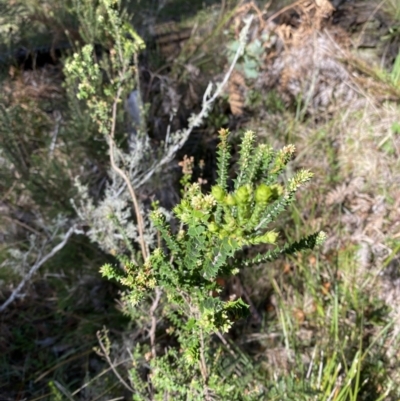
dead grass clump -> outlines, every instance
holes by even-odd
[[[400,142],[397,134],[393,129],[393,125],[398,121],[398,107],[395,105],[386,104],[379,107],[369,103],[365,108],[357,112],[351,112],[343,114],[339,128],[339,162],[341,170],[347,174],[352,171],[358,175],[363,177],[367,177],[371,184],[374,183],[374,188],[381,187],[390,187],[398,181],[398,158],[400,154]]]
[[[392,77],[377,65],[378,53],[375,52],[373,61],[359,57],[358,53],[364,45],[363,35],[367,36],[369,27],[365,30],[357,18],[353,21],[359,36],[353,37],[350,27],[345,23],[341,24],[341,18],[346,19],[348,15],[335,11],[330,2],[326,0],[312,1],[301,0],[292,4],[271,15],[267,7],[262,10],[252,3],[238,7],[231,20],[232,30],[236,36],[243,17],[253,12],[257,17],[253,25],[247,52],[244,56],[243,67],[239,66],[236,75],[232,75],[229,90],[229,101],[233,115],[241,115],[248,104],[252,91],[266,95],[272,91],[277,91],[287,106],[295,105],[301,116],[311,114],[318,118],[322,114],[331,116],[342,107],[360,108],[364,106],[366,97],[373,102],[381,102],[388,99],[399,99],[399,92]],[[380,22],[379,32],[383,35],[389,33],[390,17],[373,4],[364,5],[362,22],[366,24],[371,20]],[[261,48],[256,55],[251,53],[257,47]]]
[[[386,103],[378,107],[368,98],[363,98],[364,106],[360,108],[361,101],[353,103],[344,111],[338,112],[330,119],[321,118],[325,123],[306,122],[296,124],[296,134],[299,153],[297,163],[316,172],[315,185],[310,190],[313,195],[302,194],[301,210],[307,221],[318,221],[329,234],[324,250],[324,257],[328,260],[347,249],[352,249],[348,260],[342,260],[337,266],[343,280],[347,280],[349,289],[367,296],[371,305],[376,303],[378,299],[390,308],[384,319],[392,322],[393,326],[385,341],[385,355],[393,361],[386,365],[395,379],[396,364],[395,360],[398,356],[398,342],[400,331],[400,295],[398,274],[393,274],[397,267],[398,240],[400,236],[400,193],[398,189],[400,181],[400,145],[397,131],[398,105],[391,103]],[[346,266],[350,261],[353,266],[351,271],[345,272]]]
[[[324,127],[325,137],[316,141],[317,130],[312,133],[310,129],[303,130],[299,146],[307,148],[306,154],[313,154],[315,157],[298,160],[302,164],[316,171],[324,167],[328,177],[317,177],[319,189],[321,195],[311,207],[317,209],[311,215],[322,217],[322,223],[330,227],[328,238],[324,251],[329,252],[352,244],[359,247],[358,255],[361,281],[363,276],[362,271],[369,274],[382,268],[382,264],[391,252],[387,242],[398,234],[400,217],[399,209],[395,205],[399,203],[398,183],[400,182],[400,171],[397,139],[392,130],[393,121],[397,119],[396,107],[384,107],[377,109],[371,104],[361,112],[357,110],[340,115]],[[334,174],[340,179],[339,185],[332,179]],[[333,142],[336,148],[330,148]],[[325,180],[331,175],[331,180]],[[387,147],[382,147],[385,142]]]
[[[8,97],[10,103],[17,104],[22,104],[28,101],[37,102],[41,100],[58,100],[62,99],[64,92],[62,88],[62,82],[63,78],[60,66],[54,66],[47,64],[44,68],[22,71],[21,71],[11,66],[9,70],[10,79],[4,81],[1,88],[3,95]]]
[[[297,45],[287,47],[280,56],[275,58],[271,63],[269,70],[258,81],[259,86],[269,88],[277,86],[283,98],[289,103],[295,102],[301,105],[301,109],[315,115],[321,111],[332,113],[339,107],[356,100],[356,92],[350,75],[342,63],[336,59],[334,45],[328,34],[319,32],[314,32]]]
[[[296,103],[301,105],[301,111],[315,114],[322,111],[330,113],[339,105],[354,101],[356,93],[351,76],[344,66],[337,58],[337,39],[343,47],[348,45],[348,38],[347,34],[332,26],[330,18],[334,10],[329,1],[308,2],[301,1],[295,3],[283,12],[279,13],[274,30],[278,37],[275,56],[268,59],[265,72],[258,79],[257,86],[264,89],[277,88],[287,103]]]
[[[358,89],[351,74],[346,67],[338,58],[338,48],[344,53],[350,45],[349,35],[338,27],[333,25],[331,16],[334,8],[328,0],[311,1],[303,0],[294,3],[271,15],[268,8],[261,10],[252,2],[237,8],[231,20],[232,31],[235,38],[244,17],[252,12],[256,16],[250,36],[249,44],[243,59],[243,67],[239,64],[236,74],[232,75],[229,87],[229,101],[233,115],[242,115],[251,91],[267,94],[272,90],[276,90],[287,104],[298,104],[303,113],[333,112],[336,108],[356,100]],[[257,55],[250,52],[257,51]]]

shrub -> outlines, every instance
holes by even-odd
[[[210,86],[205,93],[201,112],[191,118],[187,129],[167,136],[163,148],[157,153],[151,148],[145,131],[141,128],[129,153],[121,146],[117,134],[118,110],[126,91],[134,84],[137,71],[131,64],[144,44],[133,30],[119,18],[118,11],[109,0],[99,2],[100,29],[114,41],[114,48],[99,62],[95,59],[93,46],[85,46],[70,59],[65,68],[67,83],[89,107],[91,116],[108,142],[111,168],[110,179],[103,199],[95,203],[89,199],[87,190],[77,183],[82,200],[75,202],[78,213],[91,227],[88,233],[102,248],[116,256],[119,265],[106,264],[100,269],[103,275],[118,282],[127,288],[122,297],[123,310],[139,325],[148,330],[149,336],[137,342],[132,357],[134,366],[130,371],[131,384],[124,383],[134,394],[134,400],[165,400],[257,399],[267,392],[245,356],[241,363],[241,369],[232,368],[233,356],[215,342],[215,335],[226,342],[223,335],[229,331],[235,320],[246,314],[247,304],[241,299],[222,299],[220,282],[238,273],[239,269],[275,259],[282,255],[313,247],[323,241],[324,233],[316,233],[296,243],[286,243],[271,226],[293,200],[297,190],[312,177],[310,172],[302,170],[289,180],[286,187],[277,180],[294,153],[294,146],[290,145],[277,152],[265,144],[255,146],[255,133],[247,131],[242,142],[237,177],[231,181],[228,174],[230,158],[228,131],[221,128],[218,152],[218,180],[210,193],[204,194],[199,183],[191,184],[190,158],[185,161],[183,199],[173,210],[174,220],[167,212],[156,205],[149,215],[138,199],[137,190],[160,168],[171,161],[192,130],[202,122],[227,79],[243,49],[251,18],[246,22],[231,68],[212,96]],[[109,359],[110,345],[106,333],[99,337],[102,355]],[[242,249],[260,247],[258,255],[247,258],[240,256]],[[173,230],[176,218],[179,228]],[[135,212],[132,216],[130,202]]]
[[[134,143],[127,147],[122,127],[123,114],[121,104],[126,95],[138,84],[137,56],[145,44],[119,12],[119,2],[112,0],[86,1],[84,6],[89,10],[86,31],[83,22],[82,35],[89,43],[77,50],[66,63],[64,71],[66,92],[76,111],[71,130],[87,118],[82,110],[89,112],[90,121],[107,144],[111,168],[108,182],[101,199],[91,200],[88,189],[77,180],[76,187],[80,196],[74,198],[73,203],[80,219],[91,227],[85,233],[119,261],[119,265],[105,264],[101,269],[102,274],[126,287],[121,300],[124,312],[149,331],[148,337],[136,342],[132,355],[133,366],[129,372],[130,384],[119,377],[124,386],[133,391],[133,400],[250,400],[263,398],[268,392],[268,386],[246,355],[233,351],[224,337],[236,320],[245,316],[249,306],[240,298],[223,299],[221,283],[238,273],[240,269],[275,260],[282,255],[313,248],[324,240],[324,233],[315,233],[295,243],[287,243],[273,227],[278,216],[294,201],[297,190],[311,178],[312,174],[304,169],[284,184],[278,179],[295,151],[291,144],[276,152],[266,144],[256,145],[254,132],[248,131],[243,138],[236,177],[231,181],[228,172],[230,157],[228,130],[221,128],[218,152],[218,178],[210,193],[204,193],[199,183],[191,183],[191,170],[186,161],[183,181],[183,198],[173,211],[173,217],[155,204],[150,215],[140,201],[136,191],[158,170],[173,160],[193,129],[201,124],[228,78],[244,47],[251,19],[245,23],[230,69],[212,95],[210,85],[204,96],[201,112],[190,118],[187,129],[167,135],[160,149],[152,149],[144,125],[139,127],[137,136],[129,139]],[[66,233],[62,242],[33,266],[26,280],[49,258],[62,248],[75,230],[74,225]],[[111,347],[106,332],[99,336],[102,355],[108,360]],[[103,54],[96,54],[96,40],[103,48]],[[253,247],[259,252],[253,256],[244,256],[244,249],[251,255]],[[144,121],[139,89],[139,107]],[[173,229],[176,221],[179,229]]]
[[[210,193],[204,194],[199,183],[190,184],[190,167],[183,181],[185,185],[183,198],[173,211],[179,223],[179,229],[175,234],[162,211],[156,208],[151,214],[151,220],[163,239],[145,260],[119,255],[120,268],[107,264],[102,267],[101,273],[109,279],[115,279],[128,288],[123,297],[126,312],[134,311],[139,302],[152,299],[143,313],[149,317],[150,335],[149,347],[137,347],[134,366],[139,366],[142,358],[148,359],[150,372],[142,383],[136,369],[130,372],[135,391],[134,400],[192,399],[196,400],[227,399],[257,399],[264,391],[262,387],[251,390],[252,382],[243,384],[244,389],[237,386],[237,376],[220,372],[224,361],[216,362],[212,355],[223,352],[214,343],[214,334],[220,337],[228,332],[235,320],[245,315],[248,307],[242,299],[221,299],[221,279],[226,279],[238,273],[240,268],[249,267],[262,262],[272,261],[282,255],[313,248],[324,240],[324,233],[316,233],[292,244],[280,241],[278,233],[270,228],[278,216],[293,200],[298,189],[311,178],[312,174],[304,169],[300,171],[284,185],[278,183],[278,178],[293,154],[294,146],[288,145],[276,153],[267,145],[254,146],[255,136],[251,131],[246,132],[242,142],[237,176],[231,183],[228,174],[230,156],[227,130],[221,128],[218,152],[218,178]],[[240,250],[259,245],[270,247],[251,258],[238,257]],[[167,345],[163,350],[157,338],[162,331],[167,332],[175,346]],[[136,319],[138,314],[133,313],[132,317]]]

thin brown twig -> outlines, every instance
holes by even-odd
[[[142,216],[137,198],[131,182],[126,172],[117,166],[115,161],[114,154],[114,148],[115,144],[114,140],[116,125],[118,103],[120,99],[122,90],[119,87],[114,101],[112,111],[112,124],[110,133],[109,137],[110,141],[109,145],[110,149],[110,160],[112,168],[118,173],[125,182],[127,186],[133,203],[138,225],[139,240],[143,257],[143,261],[147,259],[149,252],[148,247],[144,239],[144,227],[143,216]]]
[[[101,334],[99,330],[96,334],[97,337],[101,348],[103,352],[103,355],[115,375],[124,387],[131,392],[134,393],[134,389],[126,383],[126,382],[121,376],[118,371],[117,371],[115,366],[111,360],[107,351],[102,341]]]
[[[105,374],[112,370],[112,367],[108,367],[108,368],[104,370],[100,373],[90,380],[86,382],[79,388],[72,393],[73,396],[77,394],[83,390],[85,388],[90,385],[96,380]],[[132,358],[128,358],[119,362],[114,365],[115,367],[122,364],[127,362],[132,361]],[[90,350],[91,352],[93,351],[91,350]]]
[[[273,20],[286,11],[302,3],[305,0],[299,0],[283,8],[275,13],[266,20],[266,24],[273,21]]]

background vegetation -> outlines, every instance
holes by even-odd
[[[300,169],[310,169],[315,178],[296,196],[296,201],[273,225],[283,241],[293,242],[322,229],[328,234],[322,249],[287,256],[249,268],[239,265],[253,256],[251,248],[240,254],[238,275],[217,278],[221,300],[239,300],[248,306],[249,316],[229,315],[235,321],[230,331],[213,335],[210,360],[222,392],[213,399],[340,400],[399,400],[399,343],[400,157],[399,88],[399,4],[395,1],[242,2],[232,1],[125,1],[114,15],[129,24],[121,26],[123,40],[134,42],[133,26],[146,45],[125,49],[127,57],[114,60],[115,31],[105,30],[114,20],[93,0],[50,1],[0,1],[0,189],[0,300],[0,398],[6,400],[103,400],[158,399],[147,385],[152,362],[148,315],[151,299],[130,311],[122,295],[124,286],[101,277],[100,266],[122,263],[121,255],[137,256],[141,249],[138,216],[131,212],[128,186],[110,166],[110,143],[115,145],[117,162],[128,171],[140,204],[146,244],[157,244],[157,232],[146,217],[152,202],[157,200],[167,218],[179,202],[189,167],[192,182],[199,182],[206,194],[218,178],[217,148],[219,128],[231,129],[229,176],[235,178],[244,130],[257,132],[257,141],[278,149],[292,142],[296,147],[295,157],[279,180],[283,185]],[[94,97],[78,99],[80,74],[66,68],[86,44],[95,47],[92,55],[101,65]],[[152,384],[167,388],[178,382],[185,388],[170,388],[165,398],[202,399],[203,393],[196,386],[186,395],[191,370],[186,371],[187,361],[173,366],[170,358]],[[198,124],[187,129],[190,115],[204,110],[203,94],[209,82],[222,82],[241,44],[240,34],[247,16],[253,16],[244,50],[224,90]],[[118,108],[113,143],[101,131],[112,118],[112,105],[119,87],[121,103],[138,84],[141,96],[141,120],[134,129],[125,107]],[[159,349],[180,350],[161,313],[154,316],[160,325],[155,337]],[[25,284],[12,303],[5,304],[21,281]],[[94,112],[104,99],[103,113],[92,119]],[[177,234],[180,225],[172,217],[171,230]],[[53,253],[59,243],[65,246]]]

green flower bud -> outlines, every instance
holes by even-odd
[[[246,225],[250,217],[251,211],[251,209],[249,203],[244,203],[246,204],[239,204],[238,207],[237,219],[240,226]]]
[[[208,226],[208,230],[213,233],[218,232],[219,228],[219,226],[214,222],[210,222]]]
[[[219,202],[221,202],[223,201],[225,197],[225,193],[224,189],[219,186],[213,186],[211,190],[211,193],[215,199]]]
[[[244,233],[244,231],[242,229],[238,228],[234,231],[234,235],[239,238],[243,237]]]
[[[271,231],[259,236],[258,236],[251,238],[249,242],[254,245],[257,245],[262,243],[267,244],[273,244],[275,243],[278,236],[278,233],[274,232],[275,231]]]
[[[223,229],[227,231],[227,232],[231,232],[235,230],[236,226],[236,223],[234,219],[230,219],[227,223],[228,224],[223,225]]]
[[[227,206],[234,206],[236,205],[236,201],[235,197],[231,194],[229,194],[225,197],[224,202]]]
[[[251,188],[248,186],[242,186],[238,188],[235,194],[235,198],[237,203],[240,205],[242,205],[248,203],[250,199],[251,195]]]
[[[226,210],[228,211],[225,211],[223,218],[224,222],[228,224],[232,224],[232,221],[234,224],[235,220],[230,211],[231,210]]]
[[[273,244],[275,243],[277,239],[279,234],[273,231],[272,231],[265,233],[262,237],[262,242],[265,243]]]
[[[229,236],[229,233],[225,230],[220,230],[219,234],[219,238],[221,239],[225,239],[224,238]]]
[[[267,203],[265,202],[257,202],[253,210],[249,221],[246,225],[247,229],[252,229],[258,225],[260,221],[262,213],[265,209]]]
[[[267,203],[270,197],[272,196],[273,192],[270,187],[265,184],[261,184],[256,188],[255,193],[255,202],[258,203]]]
[[[181,208],[184,210],[191,210],[191,206],[189,201],[187,199],[183,199],[180,204]]]

